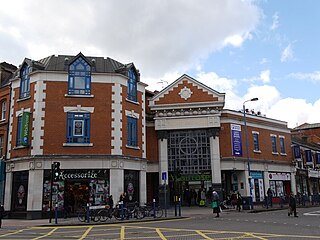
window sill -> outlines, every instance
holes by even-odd
[[[140,150],[140,147],[136,146],[132,146],[126,145],[126,147],[131,149]]]
[[[91,94],[92,95],[75,95],[65,94],[65,97],[76,98],[92,98],[95,96]]]
[[[261,150],[253,150],[254,153],[256,153],[260,154],[261,152]]]
[[[281,156],[287,156],[287,154],[285,153],[280,153]]]
[[[272,152],[272,155],[279,155],[279,153],[277,152]]]
[[[93,143],[63,143],[63,146],[66,147],[92,147],[93,145]]]
[[[27,96],[29,97],[21,98],[17,99],[17,102],[19,102],[31,99],[31,96]]]
[[[126,101],[137,105],[140,105],[139,102],[131,100],[127,98],[126,97]]]
[[[28,148],[30,146],[24,146],[20,145],[22,146],[16,146],[12,149],[16,150]]]

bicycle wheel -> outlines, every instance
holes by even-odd
[[[97,211],[92,211],[90,212],[91,216],[91,220],[95,222],[98,222],[100,220],[100,216]]]
[[[156,212],[156,218],[161,218],[163,215],[163,209],[161,207],[157,207]]]
[[[122,220],[126,218],[127,215],[128,217],[127,209],[123,209],[123,217],[122,214],[122,210],[120,209],[115,209],[114,212],[114,217],[118,220]]]
[[[110,217],[111,219],[110,213],[110,209],[103,209],[99,211],[98,214],[100,217],[100,221],[102,222],[106,222]]]
[[[85,222],[86,218],[86,212],[84,210],[80,210],[82,211],[79,211],[77,215],[78,215],[78,220],[81,222]]]

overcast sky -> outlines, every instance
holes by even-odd
[[[218,91],[226,93],[226,109],[241,110],[243,101],[258,96],[259,101],[246,103],[247,108],[260,111],[268,117],[288,122],[290,128],[307,122],[312,123],[320,122],[320,99],[319,95],[320,79],[319,59],[320,51],[319,45],[320,37],[317,24],[320,20],[320,1],[294,1],[286,0],[278,1],[256,0],[92,0],[11,0],[2,2],[0,10],[0,62],[4,61],[19,66],[25,57],[37,60],[51,55],[65,54],[76,55],[81,51],[84,55],[110,57],[123,63],[133,62],[141,74],[141,81],[147,83],[149,90],[160,90],[185,73]]]

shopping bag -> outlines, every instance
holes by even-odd
[[[204,206],[205,205],[205,201],[204,200],[200,200],[199,205],[200,206]]]
[[[218,206],[216,201],[213,201],[212,204],[212,208],[217,208]]]

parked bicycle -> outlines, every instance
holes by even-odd
[[[83,206],[79,212],[77,213],[78,219],[81,222],[85,222],[87,219],[87,213],[88,215],[87,211],[88,207],[87,206]],[[89,215],[90,220],[94,222],[98,222],[100,219],[100,215],[98,213],[98,209],[90,209],[89,207]]]
[[[139,205],[136,201],[134,204],[127,204],[127,206],[122,206],[121,204],[117,204],[116,207],[113,211],[113,216],[118,220],[122,220],[126,219],[133,218],[141,219],[145,217],[144,211]]]
[[[158,205],[155,206],[155,210],[154,207],[153,203],[146,203],[145,206],[142,207],[143,213],[144,211],[144,216],[147,217],[154,217],[154,213],[156,217],[157,218],[161,218],[163,215],[163,209]]]

